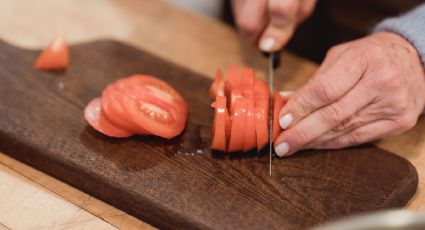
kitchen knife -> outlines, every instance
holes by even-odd
[[[269,175],[273,174],[272,173],[273,144],[272,146],[273,137],[272,135],[273,133],[273,118],[274,110],[273,112],[274,102],[274,88],[273,84],[274,80],[274,70],[279,66],[280,62],[280,54],[278,53],[273,53],[273,52],[268,54],[268,80],[270,97],[269,102]]]

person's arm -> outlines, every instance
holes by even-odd
[[[425,4],[422,5],[411,11],[399,17],[390,18],[386,19],[381,22],[374,28],[374,32],[387,31],[395,33],[403,37],[411,43],[416,49],[421,58],[422,62],[425,68]]]

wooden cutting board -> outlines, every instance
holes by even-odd
[[[44,73],[31,68],[38,52],[21,50],[0,42],[0,151],[43,171],[139,218],[157,227],[169,229],[183,228],[240,229],[303,229],[334,218],[358,212],[403,206],[416,192],[418,181],[416,169],[403,158],[371,145],[335,151],[306,151],[285,159],[274,159],[273,164],[273,176],[268,175],[268,157],[263,153],[232,154],[228,156],[209,151],[210,123],[213,115],[207,91],[211,81],[202,76],[179,67],[132,47],[112,41],[100,41],[71,47],[71,65],[66,73]],[[100,95],[103,88],[109,83],[117,79],[135,73],[153,74],[168,82],[181,92],[189,104],[190,114],[186,131],[180,136],[168,141],[155,137],[136,137],[124,139],[113,139],[100,134],[88,126],[83,118],[83,109],[91,99]]]

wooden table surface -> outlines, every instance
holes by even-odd
[[[126,42],[192,70],[211,77],[217,67],[226,68],[233,64],[255,66],[260,74],[264,76],[264,67],[257,53],[240,42],[236,32],[225,24],[203,16],[193,14],[156,0],[120,0],[65,1],[47,0],[34,1],[28,0],[0,0],[0,39],[22,48],[37,48],[44,47],[56,33],[65,32],[70,43],[74,44],[97,39],[110,38]],[[147,229],[153,228],[142,221],[135,218],[41,172],[0,153],[0,229]],[[419,174],[419,190],[406,208],[413,210],[425,210],[425,120],[421,118],[416,126],[407,133],[377,142],[379,146],[405,157],[415,165]],[[297,66],[298,70],[282,88],[281,82],[276,86],[281,89],[294,90],[304,83],[314,72],[317,67],[314,63],[284,52],[282,69],[286,66]]]

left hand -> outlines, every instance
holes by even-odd
[[[364,38],[333,47],[328,53],[323,63],[309,82],[293,94],[285,106],[281,109],[279,123],[284,130],[277,138],[275,142],[275,151],[280,156],[288,156],[299,150],[309,148],[341,148],[356,145],[374,140],[401,133],[413,127],[425,106],[425,77],[424,70],[417,52],[409,42],[397,34],[386,32],[380,32]]]

